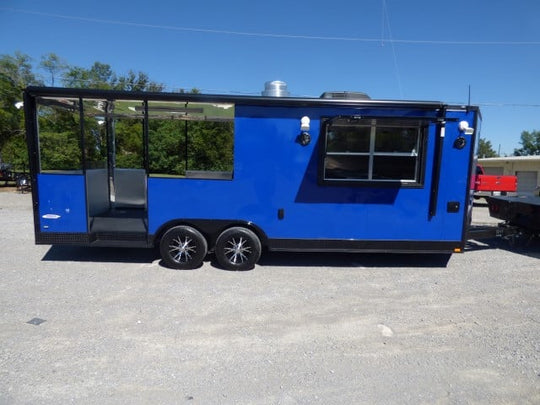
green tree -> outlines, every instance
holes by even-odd
[[[481,158],[487,158],[496,157],[498,156],[494,149],[493,149],[492,145],[490,141],[482,138],[479,139],[478,152],[478,156]]]
[[[77,170],[81,168],[81,153],[78,141],[78,136],[72,131],[64,132],[41,132],[40,135],[41,166],[42,170]]]
[[[49,54],[42,56],[40,64],[41,68],[50,74],[50,80],[51,86],[55,87],[55,77],[59,76],[64,70],[66,70],[68,65],[57,55],[54,53],[49,53]]]
[[[188,168],[192,170],[227,171],[231,171],[233,159],[232,153],[233,147],[233,122],[227,122],[195,121],[189,122],[188,145]]]
[[[45,85],[42,81],[38,80],[34,72],[31,57],[16,51],[13,55],[0,55],[0,158],[15,165],[17,170],[27,169],[28,165],[25,136],[23,111],[18,103],[22,102],[24,89],[30,85]],[[42,56],[39,68],[47,73],[47,82],[54,86],[60,81],[66,87],[126,90],[131,91],[148,91],[159,92],[164,90],[164,85],[151,80],[146,73],[129,71],[126,75],[116,75],[109,64],[96,62],[89,68],[70,66],[54,52]],[[46,152],[42,157],[42,165],[51,169],[76,168],[80,166],[78,114],[46,107],[40,111],[40,127],[41,149]],[[120,135],[117,141],[118,163],[136,167],[142,166],[142,126],[140,120],[126,119],[116,125]],[[91,164],[101,167],[106,154],[106,144],[104,140],[104,127],[97,124],[95,118],[87,118],[85,123],[86,141],[86,152]]]
[[[154,120],[149,120],[149,163],[151,172],[160,174],[185,175],[185,136],[186,122],[178,120]]]
[[[0,75],[9,78],[12,84],[17,87],[18,90],[22,92],[25,87],[29,85],[38,85],[42,84],[36,77],[32,70],[32,63],[31,58],[27,55],[17,51],[13,56],[9,55],[0,55]]]
[[[90,69],[74,66],[69,67],[65,75],[64,76],[63,83],[66,87],[83,88],[110,89],[114,87],[115,77],[110,65],[99,62],[95,62]]]
[[[1,155],[3,160],[12,164],[13,170],[17,171],[26,172],[28,171],[29,167],[28,155],[26,142],[25,138],[24,133],[20,132],[22,133],[10,138],[3,147]]]
[[[114,78],[114,88],[118,90],[135,91],[149,91],[160,92],[164,90],[164,85],[156,82],[151,81],[146,73],[142,72],[135,73],[134,71],[130,70],[127,75],[119,76]]]
[[[27,168],[28,162],[25,139],[24,122],[24,115],[20,105],[24,88],[29,85],[37,85],[42,84],[36,78],[32,71],[31,57],[16,51],[14,55],[0,55],[0,156],[3,161],[14,164],[14,170],[22,170]]]
[[[79,140],[80,129],[79,116],[78,112],[74,111],[58,106],[41,106],[39,114],[39,125],[40,135],[39,140],[41,168],[44,170],[76,170],[81,168],[81,154]]]
[[[116,167],[133,168],[143,168],[143,126],[141,120],[129,118],[123,118],[115,120],[115,139],[116,143],[115,147],[116,151]]]
[[[518,149],[514,149],[514,156],[540,155],[540,131],[535,130],[531,132],[528,131],[524,131],[521,133],[520,142],[519,142],[522,147]]]
[[[22,116],[22,112],[16,108],[15,104],[22,100],[22,96],[21,91],[10,75],[6,74],[0,70],[0,150],[2,150],[4,145],[13,137],[21,133],[23,127],[21,126]]]
[[[129,91],[149,91],[160,92],[164,90],[164,85],[150,80],[148,75],[143,72],[136,73],[131,70],[125,75],[119,75],[115,74],[110,65],[99,62],[96,62],[88,69],[76,66],[70,66],[64,76],[63,83],[66,87],[83,88],[109,89]]]

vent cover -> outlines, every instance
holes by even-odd
[[[333,99],[354,100],[365,100],[372,99],[365,93],[361,92],[339,91],[331,91],[329,92],[325,92],[319,97],[325,99]]]
[[[271,81],[265,82],[265,89],[261,92],[262,96],[273,97],[288,97],[290,94],[287,89],[287,84],[282,81],[277,80],[275,81]]]

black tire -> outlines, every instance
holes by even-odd
[[[253,268],[260,258],[262,249],[260,240],[254,232],[246,228],[240,227],[234,227],[226,230],[218,237],[215,248],[215,254],[217,262],[225,269],[230,270],[249,270]]]
[[[199,267],[207,254],[208,248],[207,241],[201,233],[192,227],[186,226],[177,226],[168,230],[163,236],[160,242],[160,253],[163,261],[167,267],[178,269],[193,269]]]

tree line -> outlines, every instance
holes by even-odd
[[[24,89],[28,86],[50,86],[112,90],[161,92],[165,89],[164,85],[150,79],[147,73],[131,71],[122,75],[115,73],[110,65],[96,61],[88,68],[70,65],[54,53],[45,54],[36,65],[28,55],[17,52],[12,55],[0,55],[0,162],[11,163],[13,171],[23,171],[28,169],[28,158],[25,138],[24,115],[21,102]],[[184,175],[186,170],[232,170],[232,122],[170,122],[153,119],[150,123],[150,169],[155,172]],[[39,115],[42,161],[44,168],[63,170],[81,165],[78,143],[79,115],[52,108],[43,108]],[[117,160],[119,167],[141,167],[143,158],[142,127],[139,119],[124,119],[115,124]],[[107,143],[103,128],[96,124],[96,119],[85,119],[85,127],[88,132],[86,156],[88,164],[102,166],[106,156]],[[191,89],[190,93],[198,93],[198,89]],[[212,143],[204,141],[212,138]],[[180,88],[179,93],[186,92]]]
[[[165,85],[151,80],[147,73],[130,71],[126,74],[116,74],[109,64],[96,61],[89,68],[71,65],[54,53],[43,55],[37,64],[27,55],[16,51],[13,55],[0,55],[0,162],[12,164],[14,170],[22,171],[28,168],[28,160],[25,137],[24,116],[21,102],[23,91],[28,85],[43,86],[56,86],[76,88],[111,89],[115,90],[160,92],[165,90]],[[540,131],[522,131],[519,142],[521,147],[514,150],[515,156],[540,155]],[[175,172],[181,172],[180,166],[187,166],[180,156],[167,163],[171,155],[158,149],[154,152],[157,159],[161,155],[163,161],[154,162],[164,171],[169,170],[171,165],[176,167]],[[494,157],[498,155],[488,139],[482,138],[479,142],[478,156],[483,157]],[[211,150],[205,155],[202,145],[194,154],[203,155],[201,159],[208,161],[219,156],[219,151]],[[177,141],[171,138],[171,133],[167,132],[169,140],[168,149],[174,149]],[[232,149],[232,139],[224,139],[225,146],[227,150]],[[195,144],[200,143],[200,139],[193,139]],[[217,166],[223,167],[223,163],[217,162]],[[220,129],[213,128],[207,131],[216,131]],[[205,167],[212,166],[206,162]],[[191,92],[198,92],[196,88]],[[226,161],[230,161],[229,155]]]
[[[521,131],[519,144],[522,146],[519,148],[515,148],[514,151],[513,156],[521,156],[540,155],[540,130],[534,130],[532,131]],[[480,138],[478,148],[478,156],[481,158],[485,158],[500,157],[499,153],[494,150],[491,141],[484,138]]]

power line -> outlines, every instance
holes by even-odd
[[[143,28],[159,29],[175,31],[193,32],[211,34],[245,36],[267,38],[296,39],[307,40],[340,41],[374,43],[381,42],[381,38],[342,37],[338,36],[322,36],[269,33],[252,32],[229,30],[221,30],[189,27],[149,24],[115,20],[93,18],[41,12],[28,10],[0,7],[0,10],[28,14],[72,20],[115,25],[129,26]],[[536,46],[540,45],[540,41],[468,41],[446,40],[426,40],[396,39],[389,38],[385,40],[383,41],[394,44],[440,45],[495,45],[514,46],[521,45]]]
[[[386,22],[388,29],[389,37],[389,41],[391,45],[392,52],[394,65],[400,96],[403,100],[404,96],[402,85],[401,77],[398,65],[397,56],[392,36],[392,32],[390,24],[386,2],[385,0],[382,0],[383,16],[383,27],[382,44],[384,44],[384,22]]]
[[[540,104],[518,103],[508,103],[486,102],[480,102],[478,103],[472,103],[474,104],[483,107],[517,107],[521,108],[525,107],[530,108],[540,108]]]

